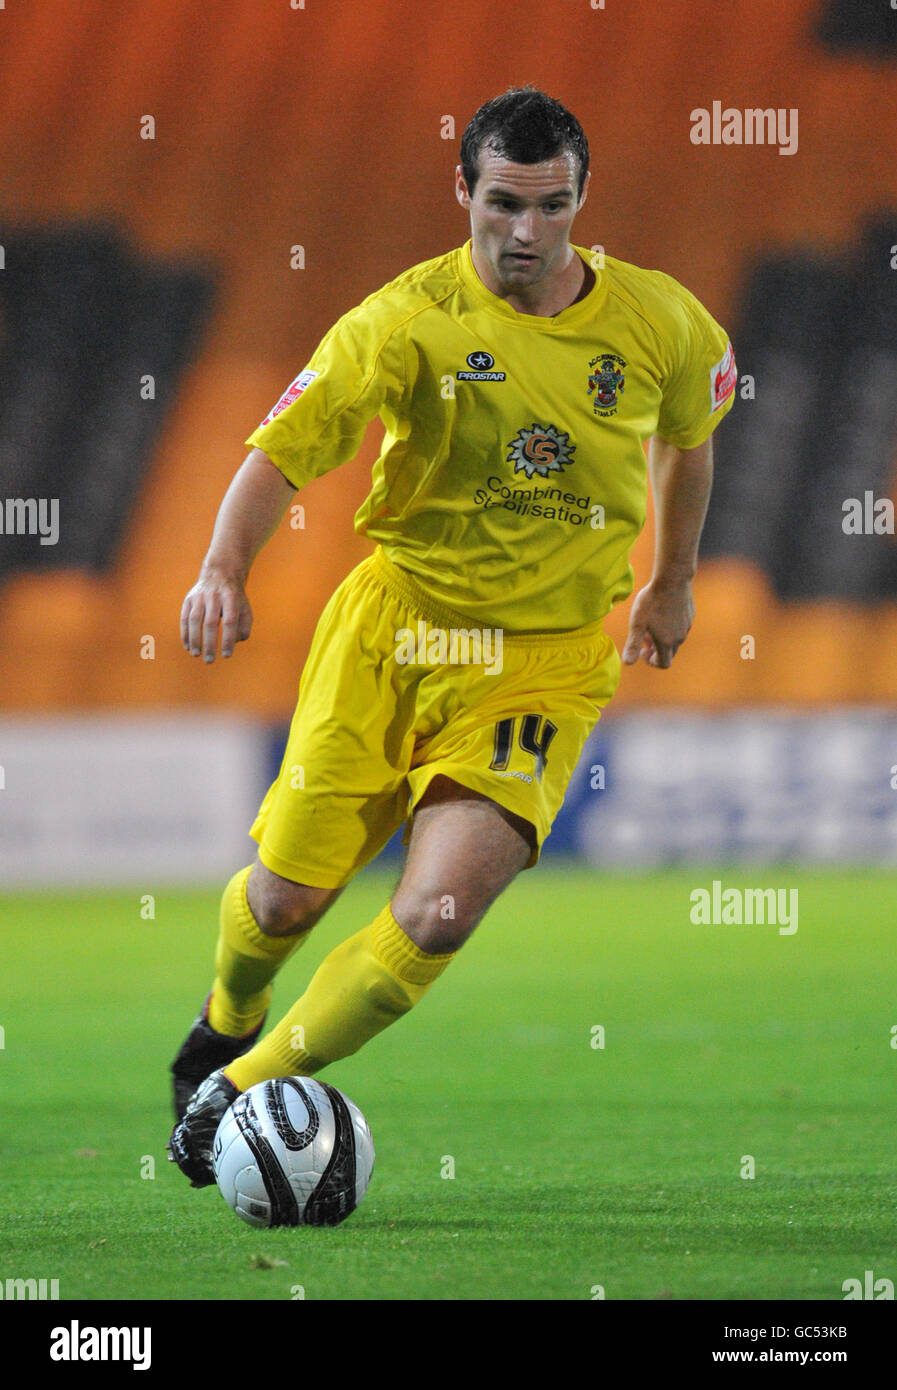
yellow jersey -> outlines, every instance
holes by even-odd
[[[386,556],[443,606],[482,626],[522,633],[570,631],[598,620],[631,592],[633,577],[628,555],[645,521],[647,481],[645,441],[655,433],[684,449],[703,443],[733,403],[737,369],[726,333],[692,294],[670,276],[605,256],[589,294],[551,318],[520,313],[487,289],[475,271],[470,243],[409,269],[338,320],[271,412],[245,443],[262,450],[296,488],[352,458],[370,420],[379,414],[386,431],[368,496],[355,517],[355,530],[381,545]],[[592,253],[574,248],[588,264]]]

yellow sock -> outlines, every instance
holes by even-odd
[[[251,865],[235,875],[225,888],[221,903],[219,936],[216,953],[216,974],[208,1009],[208,1021],[213,1029],[228,1036],[243,1036],[257,1026],[267,1010],[272,994],[270,982],[285,961],[307,937],[311,929],[286,937],[271,937],[260,930],[247,901],[247,882],[251,869]]]
[[[388,905],[371,924],[339,945],[324,959],[304,994],[270,1034],[224,1070],[240,1091],[266,1079],[292,1074],[310,1075],[333,1061],[351,1054],[414,1006],[457,953],[427,954],[415,945],[397,923]]]

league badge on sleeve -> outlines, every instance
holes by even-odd
[[[278,415],[301,396],[310,383],[319,375],[318,371],[306,369],[297,376],[271,411],[261,422],[259,428],[268,424]]]
[[[737,380],[737,369],[731,342],[727,342],[726,350],[721,360],[710,369],[711,404],[711,414],[727,401],[730,395],[734,392]]]

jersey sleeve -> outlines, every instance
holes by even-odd
[[[706,440],[734,404],[737,372],[732,346],[726,332],[692,294],[670,278],[668,283],[675,291],[672,296],[673,320],[668,347],[668,372],[662,384],[663,393],[656,433],[681,449],[694,448]]]
[[[399,330],[370,318],[361,305],[344,316],[328,332],[309,361],[245,443],[262,450],[297,489],[352,458],[361,445],[367,425],[388,404],[396,405],[404,392],[404,338]]]

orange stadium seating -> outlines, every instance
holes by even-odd
[[[196,0],[143,0],[135,5],[80,2],[8,8],[0,17],[0,213],[6,226],[110,222],[147,256],[202,261],[214,267],[219,291],[197,355],[183,377],[112,567],[99,574],[70,570],[17,572],[3,582],[0,606],[0,689],[6,710],[217,705],[280,719],[292,709],[299,670],[318,615],[334,585],[370,548],[350,527],[377,447],[376,425],[354,463],[313,483],[302,495],[305,528],[283,526],[257,563],[249,588],[257,622],[250,645],[210,670],[183,654],[177,634],[181,598],[194,580],[221,494],[245,453],[242,443],[336,318],[402,269],[465,240],[468,226],[450,187],[461,131],[478,103],[509,85],[531,80],[577,112],[591,140],[591,195],[574,229],[577,241],[639,264],[663,268],[685,283],[728,326],[751,257],[796,246],[831,252],[848,245],[869,209],[897,205],[897,118],[894,66],[832,53],[812,40],[817,3],[756,0],[751,5],[706,7],[682,0],[591,8],[589,1],[545,0],[523,24],[517,3],[422,7],[414,0],[296,7],[235,0],[221,8]],[[698,624],[671,672],[627,671],[616,704],[884,701],[897,686],[897,606],[777,600],[764,573],[750,562],[722,557],[704,563],[697,585]],[[802,140],[794,158],[768,148],[706,148],[689,143],[689,112],[718,98],[733,105],[799,108]],[[651,525],[635,549],[637,580],[650,573]],[[141,660],[141,638],[155,637],[155,659]],[[755,637],[755,659],[740,656],[743,635]],[[155,138],[141,139],[141,119],[154,117]],[[616,638],[625,634],[625,611],[609,622]],[[0,329],[0,360],[17,349]],[[294,246],[304,250],[304,269],[290,266]]]

